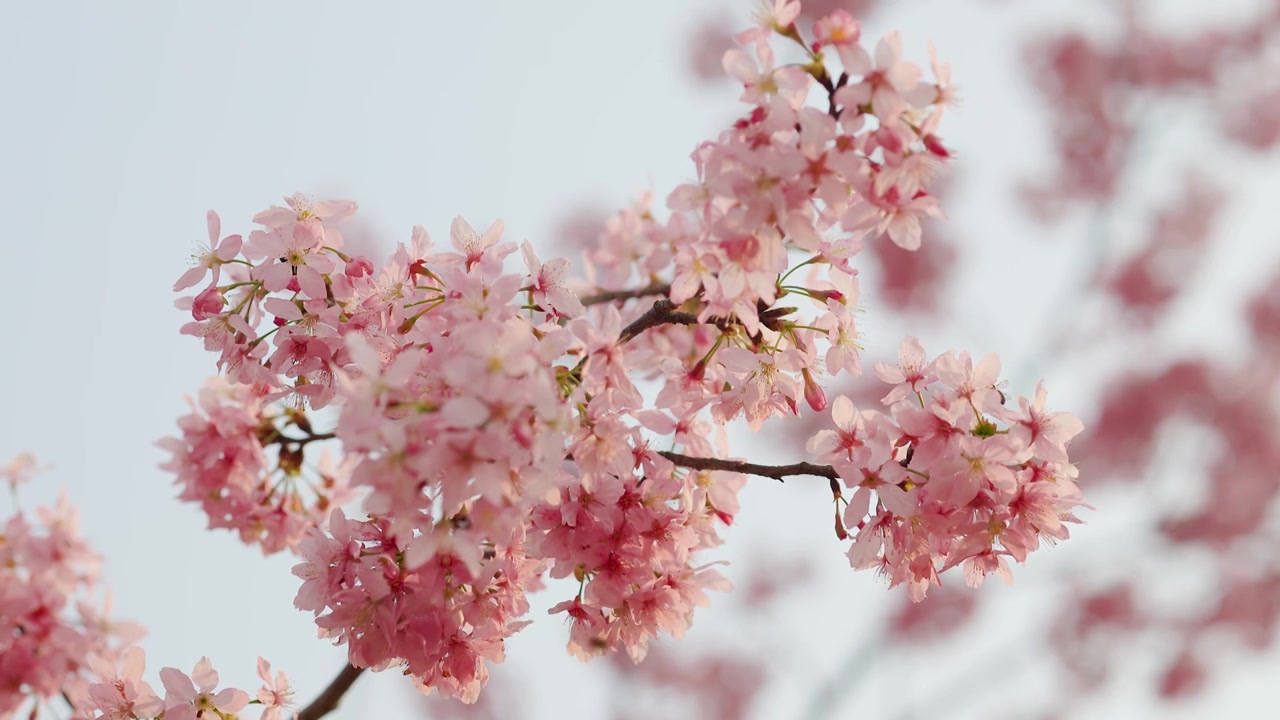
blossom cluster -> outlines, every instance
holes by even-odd
[[[144,631],[134,623],[110,619],[110,597],[101,605],[96,597],[101,560],[78,534],[78,512],[63,496],[55,508],[37,508],[35,523],[18,511],[0,526],[0,716],[7,717],[29,702],[34,708],[56,697],[83,698],[88,689],[87,666],[89,656],[117,657],[121,647],[140,638]],[[8,477],[13,482],[26,479],[37,465],[33,456],[23,455],[9,465]]]
[[[265,553],[277,552],[296,545],[308,529],[322,523],[331,508],[352,499],[348,479],[350,463],[335,466],[322,456],[312,478],[303,473],[303,447],[316,440],[305,414],[289,409],[278,411],[264,401],[262,386],[231,384],[218,375],[206,381],[190,413],[179,420],[182,436],[162,439],[158,444],[172,455],[162,467],[176,474],[183,500],[201,504],[209,519],[209,527],[236,530],[244,543],[258,543]]]
[[[259,657],[256,669],[263,684],[252,701],[245,691],[233,688],[218,689],[219,677],[208,658],[201,658],[189,675],[171,666],[159,671],[165,694],[162,699],[142,676],[145,669],[145,653],[140,647],[130,647],[121,654],[118,662],[95,656],[89,658],[89,665],[97,675],[97,682],[88,685],[85,699],[74,704],[73,720],[149,720],[162,717],[166,720],[196,720],[200,718],[234,718],[251,703],[262,707],[261,720],[281,720],[298,716],[292,709],[292,693],[285,672],[271,672],[270,663]]]
[[[921,219],[941,212],[928,187],[951,153],[936,133],[946,105],[955,99],[948,67],[934,59],[935,82],[924,82],[920,68],[902,58],[901,38],[894,32],[878,41],[873,57],[860,43],[860,25],[843,10],[821,18],[814,25],[814,42],[805,42],[795,24],[800,3],[778,1],[755,28],[738,36],[744,47],[725,54],[724,68],[742,83],[750,111],[715,140],[702,143],[693,154],[698,180],[675,188],[666,201],[673,214],[663,223],[652,214],[649,197],[609,221],[598,245],[587,252],[590,271],[601,289],[618,290],[634,282],[670,277],[669,300],[723,331],[692,343],[670,330],[653,358],[688,357],[716,362],[668,362],[638,370],[663,374],[668,386],[659,402],[681,416],[710,404],[717,421],[744,416],[754,429],[771,416],[797,414],[801,399],[818,412],[827,405],[818,377],[860,371],[860,335],[856,319],[858,275],[851,262],[865,242],[883,237],[910,251],[921,246]],[[779,65],[772,39],[794,42],[803,62]],[[821,89],[822,108],[806,104],[816,87]],[[800,311],[812,311],[806,320],[797,319]]]
[[[1033,400],[1016,396],[1016,409],[1006,405],[1010,399],[998,388],[999,360],[991,354],[975,363],[967,353],[946,352],[926,363],[924,349],[914,337],[901,345],[899,366],[877,363],[876,373],[894,388],[882,399],[889,411],[860,410],[844,395],[833,401],[832,417],[837,429],[821,431],[811,439],[808,449],[830,464],[853,494],[849,499],[837,492],[837,531],[842,535],[854,529],[848,560],[854,568],[876,568],[888,577],[891,585],[906,584],[913,600],[923,599],[930,585],[939,585],[938,572],[963,564],[967,584],[977,587],[990,572],[1011,581],[1006,556],[1021,562],[1044,541],[1053,542],[1068,538],[1068,522],[1080,522],[1071,512],[1085,503],[1074,479],[1079,475],[1066,452],[1069,441],[1084,427],[1069,413],[1046,411],[1044,385],[1038,386]]]
[[[180,422],[181,436],[162,441],[185,500],[202,504],[212,527],[231,528],[266,552],[300,552],[298,608],[315,613],[321,636],[345,644],[356,668],[401,667],[422,687],[473,702],[511,635],[526,624],[527,592],[541,588],[543,575],[575,580],[578,591],[552,609],[571,623],[569,650],[583,660],[618,649],[639,661],[659,633],[682,636],[710,591],[729,586],[698,554],[720,544],[719,528],[733,522],[746,473],[712,437],[717,427],[742,417],[753,431],[768,419],[827,409],[823,376],[861,371],[854,258],[865,239],[919,247],[921,218],[940,213],[927,186],[950,152],[936,134],[943,108],[952,96],[947,68],[934,60],[935,82],[924,82],[892,34],[867,53],[856,20],[840,10],[816,20],[811,44],[795,25],[800,3],[779,0],[724,58],[725,70],[742,81],[749,114],[693,153],[698,178],[669,194],[670,219],[660,223],[646,202],[614,219],[588,256],[588,282],[570,281],[568,260],[541,261],[530,245],[505,241],[500,220],[481,233],[457,217],[442,249],[420,225],[383,265],[345,251],[341,226],[357,211],[353,201],[316,202],[298,194],[252,218],[260,229],[222,238],[220,218],[209,213],[209,243],[174,290],[208,285],[177,303],[192,316],[182,333],[200,337],[222,370]],[[886,437],[885,453],[856,461],[887,463],[905,446],[922,459],[909,471],[938,474],[919,505],[949,517],[901,544],[883,543],[885,557],[925,575],[965,553],[977,534],[957,519],[986,511],[942,469],[988,447],[950,437],[968,432],[960,415],[947,415],[952,427],[916,430],[904,426]],[[931,397],[937,408],[990,412],[991,378],[971,375]],[[1045,440],[1033,437],[989,462],[1029,463]],[[779,65],[773,41],[794,42],[801,62]],[[366,520],[350,519],[338,506],[362,496]],[[315,465],[315,449],[341,447],[337,462]],[[815,86],[824,89],[821,108],[805,104]],[[1022,437],[1022,420],[1007,419],[1010,437]],[[981,497],[1007,504],[1003,485]],[[506,265],[519,249],[524,268],[513,273]],[[893,519],[876,515],[867,527],[888,528]],[[899,525],[918,524],[900,503]],[[654,380],[649,400],[636,384]],[[850,422],[841,400],[836,420]]]

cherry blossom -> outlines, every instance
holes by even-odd
[[[421,690],[475,702],[512,637],[528,624],[531,591],[561,592],[551,612],[566,618],[569,652],[583,660],[618,652],[639,663],[660,636],[680,638],[728,582],[704,556],[743,512],[738,496],[750,475],[816,474],[830,479],[838,533],[855,568],[875,567],[917,601],[954,566],[973,584],[1033,551],[1042,538],[1063,539],[1081,498],[1067,453],[1079,423],[1045,409],[1043,392],[1011,411],[1000,403],[997,360],[947,352],[927,363],[918,340],[903,342],[899,368],[875,366],[892,387],[882,412],[824,389],[828,376],[862,371],[857,258],[865,244],[922,245],[921,218],[942,215],[930,188],[951,154],[939,134],[943,105],[951,100],[949,70],[931,53],[937,83],[924,83],[893,32],[868,55],[856,20],[840,10],[816,19],[813,43],[801,34],[797,0],[774,0],[722,59],[724,71],[743,85],[741,117],[693,149],[692,180],[670,190],[662,210],[648,192],[610,219],[585,251],[584,278],[571,277],[569,259],[541,259],[530,242],[521,244],[522,268],[497,219],[481,234],[460,216],[451,222],[449,247],[437,249],[422,225],[384,261],[345,253],[340,228],[357,210],[355,202],[295,196],[254,216],[248,243],[214,252],[212,284],[176,303],[194,319],[181,332],[201,338],[220,368],[179,422],[179,435],[161,440],[183,501],[200,505],[211,527],[232,529],[248,545],[298,555],[296,607],[313,615],[320,637],[345,647],[352,672],[398,668]],[[827,412],[836,426],[813,435],[807,450],[825,465],[763,466],[732,458],[723,426],[741,418],[753,432],[778,419]],[[165,718],[237,713],[250,701],[242,690],[220,689],[210,661],[202,659],[191,675],[165,668]],[[260,659],[258,701],[271,719],[287,713],[289,685]],[[781,43],[797,45],[804,62],[779,64]]]

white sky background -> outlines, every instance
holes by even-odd
[[[178,504],[154,441],[168,433],[216,359],[177,331],[183,320],[170,289],[205,230],[204,211],[218,210],[225,233],[249,231],[251,214],[295,191],[354,198],[371,233],[388,249],[421,222],[441,241],[456,213],[480,227],[501,216],[511,240],[530,239],[548,258],[558,222],[576,206],[621,207],[650,187],[660,198],[694,173],[688,153],[741,112],[732,85],[698,86],[684,78],[688,36],[703,17],[725,11],[747,27],[751,3],[684,0],[430,3],[278,2],[7,2],[0,3],[0,296],[7,323],[0,348],[0,460],[30,449],[56,470],[21,492],[27,509],[68,489],[116,594],[116,615],[145,623],[149,677],[166,664],[188,670],[202,654],[212,658],[225,683],[255,689],[254,660],[259,654],[290,674],[304,703],[341,668],[346,651],[316,640],[310,615],[293,610],[292,556],[262,557],[225,532],[209,533],[197,508]],[[1073,310],[1050,307],[1077,279],[1085,220],[1047,234],[1011,204],[1012,184],[1048,159],[1044,121],[1029,90],[1017,37],[1080,13],[1077,2],[898,1],[864,30],[872,38],[889,27],[903,30],[909,54],[924,65],[929,38],[952,65],[966,103],[943,125],[943,136],[961,154],[963,171],[947,210],[962,248],[954,299],[970,309],[944,325],[902,327],[878,316],[873,295],[865,300],[870,354],[890,353],[905,332],[919,333],[931,353],[949,347],[1001,351],[1008,369],[1020,368],[1045,326]],[[766,552],[808,554],[822,579],[796,593],[769,628],[733,628],[729,596],[700,611],[690,643],[737,631],[756,652],[768,652],[779,674],[760,717],[794,717],[854,641],[871,638],[885,608],[885,591],[872,575],[851,572],[832,533],[825,490],[756,479],[743,494],[744,510],[726,556],[740,560]],[[1052,619],[1046,599],[1033,594],[1062,568],[1087,566],[1110,552],[1139,551],[1150,529],[1130,527],[1143,501],[1116,496],[1068,545],[1033,556],[1012,590],[991,586],[988,622],[922,664],[894,664],[892,650],[835,717],[920,710],[922,718],[970,718],[1000,710],[1017,718],[1019,704],[1055,686],[1021,638]],[[1211,256],[1202,289],[1179,309],[1187,318],[1166,346],[1186,350],[1209,340],[1240,345],[1244,331],[1219,323],[1221,303],[1238,299],[1262,277],[1257,255],[1268,241],[1265,208],[1259,165],[1240,164],[1235,213],[1239,241]],[[596,715],[610,689],[561,650],[566,628],[535,609],[535,624],[510,643],[507,663],[493,672],[522,690],[521,707],[534,718]],[[1267,658],[1223,656],[1231,680],[1183,709],[1150,704],[1150,659],[1137,658],[1104,707],[1110,717],[1201,717],[1207,709],[1252,711],[1276,670],[1274,653]],[[401,717],[408,712],[404,678],[386,673],[361,679],[334,718]],[[1076,363],[1050,376],[1051,403],[1088,414],[1092,369]],[[1158,192],[1166,154],[1159,150],[1134,187]],[[949,702],[915,705],[954,681],[975,682]],[[801,448],[782,448],[762,461],[800,459]],[[990,663],[990,676],[971,675],[974,663]],[[1029,394],[1035,369],[1014,389]],[[567,594],[553,586],[542,607]],[[1189,0],[1161,4],[1197,10]]]

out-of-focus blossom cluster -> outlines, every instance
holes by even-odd
[[[110,619],[111,599],[100,600],[98,578],[101,561],[78,534],[78,513],[63,496],[54,508],[38,507],[34,521],[19,510],[0,525],[0,716],[8,717],[26,703],[35,709],[57,698],[82,699],[88,690],[88,663],[90,656],[117,657],[121,647],[141,637],[143,632],[137,624]],[[33,455],[25,454],[7,465],[10,479],[27,480],[38,465]]]

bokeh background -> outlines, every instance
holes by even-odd
[[[866,38],[901,29],[909,56],[925,65],[929,40],[951,66],[964,103],[944,120],[941,134],[958,155],[942,198],[949,219],[926,228],[924,251],[909,257],[881,241],[861,256],[866,361],[887,358],[909,332],[931,350],[999,351],[1011,389],[1026,394],[1044,377],[1054,406],[1076,412],[1089,430],[1073,447],[1093,511],[1069,543],[1034,555],[1010,588],[992,582],[973,592],[948,575],[946,591],[913,608],[871,574],[851,572],[830,524],[829,494],[820,481],[752,479],[722,554],[739,589],[713,601],[684,641],[663,643],[641,667],[601,660],[586,667],[562,652],[568,629],[535,606],[535,624],[514,638],[479,707],[423,701],[393,672],[362,678],[334,717],[899,718],[1192,718],[1272,713],[1280,653],[1272,642],[1280,607],[1279,514],[1273,501],[1280,486],[1280,253],[1274,213],[1280,182],[1280,5],[1270,0],[883,0],[807,3],[808,14],[844,6],[863,19]],[[419,222],[441,239],[458,213],[480,228],[501,216],[511,240],[531,239],[542,255],[578,255],[608,214],[693,177],[689,152],[740,114],[736,89],[715,70],[730,33],[750,25],[754,1],[397,3],[299,1],[196,3],[0,2],[0,441],[0,459],[31,450],[54,469],[20,492],[23,508],[53,501],[62,487],[81,508],[82,530],[105,558],[117,616],[144,622],[150,671],[211,657],[226,683],[253,688],[258,654],[289,673],[305,703],[341,668],[346,653],[317,640],[310,616],[293,609],[289,557],[262,558],[227,534],[206,532],[199,510],[178,504],[154,441],[170,432],[214,360],[179,329],[171,290],[214,207],[228,232],[247,231],[252,214],[294,191],[358,200],[362,211],[347,237],[382,257]],[[766,424],[767,443],[737,435],[739,452],[766,463],[800,460],[810,424]],[[874,378],[847,387],[859,399],[876,396]]]

